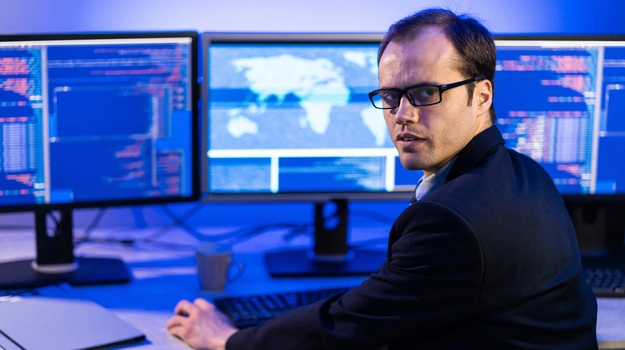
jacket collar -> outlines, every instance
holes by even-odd
[[[476,167],[482,158],[486,156],[493,147],[503,144],[505,142],[499,130],[496,125],[493,125],[477,135],[460,151],[456,160],[446,178],[445,183],[446,183],[468,172]]]

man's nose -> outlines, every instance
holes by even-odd
[[[419,118],[419,108],[412,105],[408,99],[404,94],[399,101],[399,106],[394,110],[395,114],[395,123],[402,125],[409,124],[418,122]]]

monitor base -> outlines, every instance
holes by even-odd
[[[74,271],[63,273],[42,273],[33,269],[32,264],[32,259],[0,263],[0,289],[11,289],[34,288],[49,285],[63,283],[68,283],[75,286],[96,284],[119,283],[128,283],[131,279],[131,275],[126,265],[122,260],[109,258],[76,258],[78,268]]]
[[[336,276],[367,275],[377,271],[386,258],[386,251],[376,250],[353,249],[349,251],[348,258],[344,260],[333,260],[324,261],[317,259],[311,259],[309,249],[302,249],[298,250],[292,250],[267,253],[265,259],[266,266],[269,273],[272,277],[299,277],[322,276]]]

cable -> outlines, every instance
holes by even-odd
[[[283,238],[288,237],[292,237],[294,232],[299,232],[303,229],[309,227],[310,223],[301,224],[287,223],[278,223],[274,224],[270,224],[252,227],[249,231],[237,235],[233,235],[232,240],[229,244],[234,245],[242,243],[254,237],[259,235],[267,230],[267,229],[284,227],[291,228],[291,232],[284,235]]]
[[[164,204],[162,207],[165,213],[172,219],[172,222],[154,233],[145,238],[146,241],[158,239],[168,231],[172,226],[183,226],[187,232],[191,233],[196,238],[205,236],[187,225],[184,221],[194,214],[200,209],[201,202],[197,202],[195,206],[183,213],[180,217],[176,217],[174,213]],[[90,236],[101,220],[105,213],[107,208],[103,207],[102,206],[90,224],[85,230],[82,237],[76,239],[75,244],[79,244],[85,241],[89,241]],[[55,217],[54,220],[58,222]]]
[[[91,223],[85,230],[83,237],[76,240],[75,244],[79,244],[87,242],[96,243],[109,243],[127,245],[133,245],[139,243],[147,243],[175,247],[182,247],[186,249],[191,245],[182,245],[171,243],[164,243],[156,241],[164,236],[172,227],[177,226],[181,227],[199,241],[215,241],[233,245],[242,243],[265,232],[270,229],[275,228],[288,228],[291,230],[282,237],[284,240],[289,241],[304,233],[309,233],[312,223],[277,223],[264,225],[254,226],[250,228],[237,229],[230,232],[217,235],[210,235],[202,233],[187,224],[186,220],[198,212],[202,207],[203,202],[197,202],[195,205],[178,216],[166,205],[161,206],[165,214],[172,219],[172,222],[152,233],[144,237],[133,239],[111,239],[103,238],[93,239],[90,236],[101,220],[105,212],[106,208],[101,208]]]
[[[108,208],[102,207],[100,207],[98,212],[95,217],[87,227],[83,233],[82,237],[78,241],[77,239],[76,243],[79,243],[84,240],[88,239],[91,234],[93,231],[99,224],[107,209]]]
[[[304,234],[311,235],[312,233],[313,224],[309,222],[310,223],[303,224],[298,227],[293,228],[292,230],[284,235],[283,238],[285,241],[289,242],[296,238],[296,237],[301,235]]]
[[[182,226],[185,231],[186,231],[196,238],[202,240],[206,239],[207,235],[203,234],[186,224],[185,220],[186,220],[197,212],[202,208],[202,202],[196,202],[196,204],[192,207],[183,213],[179,216],[176,216],[166,205],[162,205],[161,207],[165,213],[172,219],[172,222],[153,233],[143,238],[144,240],[149,241],[154,241],[160,238],[166,234],[172,227],[177,226]]]
[[[200,241],[214,241],[232,245],[240,244],[265,232],[270,229],[284,227],[289,228],[295,232],[305,231],[310,225],[309,223],[277,223],[250,227],[241,229],[237,229],[230,232],[218,235],[202,235]],[[153,234],[146,237],[131,239],[92,238],[88,237],[82,238],[79,243],[94,243],[117,244],[128,246],[134,246],[141,243],[145,244],[154,245],[166,248],[183,249],[188,250],[195,249],[196,245],[179,244],[173,243],[158,242]]]

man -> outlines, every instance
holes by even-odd
[[[417,188],[416,199],[397,219],[390,232],[387,259],[377,272],[351,291],[295,310],[255,327],[238,331],[206,300],[180,301],[168,326],[170,332],[197,348],[222,349],[335,349],[378,348],[386,345],[388,349],[524,348],[541,349],[596,349],[596,300],[582,278],[579,253],[572,223],[552,180],[540,166],[529,158],[504,148],[501,134],[493,123],[495,116],[492,104],[495,67],[495,45],[489,33],[477,20],[440,9],[429,9],[414,14],[392,25],[379,48],[379,89],[369,94],[375,106],[383,109],[387,125],[404,167],[424,170],[424,175]]]

